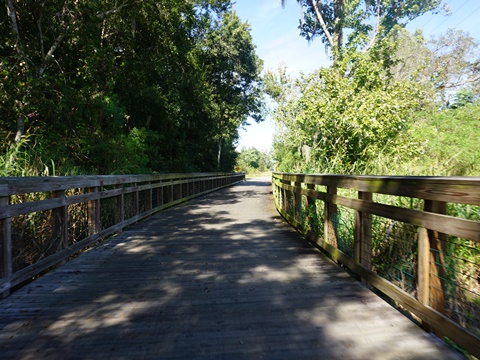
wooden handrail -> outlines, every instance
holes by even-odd
[[[476,357],[480,357],[480,338],[445,314],[445,300],[447,296],[445,288],[445,259],[447,236],[457,237],[468,240],[476,244],[480,243],[480,222],[447,215],[447,203],[451,203],[480,206],[480,178],[462,177],[422,177],[376,176],[320,175],[281,173],[273,173],[273,182],[274,196],[277,209],[284,218],[314,244],[328,253],[336,261],[346,266],[370,285],[379,290],[419,318],[425,327],[432,330],[441,337],[446,337]],[[416,288],[410,294],[381,276],[372,267],[372,262],[375,258],[372,241],[372,216],[385,219],[393,226],[397,224],[406,224],[417,228],[416,251]],[[355,213],[351,218],[352,240],[353,245],[350,253],[341,250],[338,245],[337,233],[342,230],[337,214],[337,207],[343,207]],[[420,199],[423,203],[423,209],[414,209],[401,206],[382,203],[376,199],[384,195]],[[323,223],[312,226],[312,217],[316,216],[318,209],[322,209],[319,201],[323,202]],[[477,261],[472,265],[478,269],[480,265]],[[477,317],[476,327],[480,329],[480,322]],[[475,294],[478,302],[480,294]],[[383,234],[384,239],[390,234]]]
[[[2,263],[0,270],[0,297],[8,296],[12,288],[40,274],[46,270],[62,263],[69,257],[94,243],[162,210],[216,190],[245,180],[245,173],[193,173],[187,174],[136,175],[45,177],[0,177],[0,247]],[[18,260],[18,252],[22,238],[15,230],[22,217],[42,212],[46,215],[41,219],[48,224],[41,224],[46,228],[52,228],[51,236],[44,245],[49,249],[48,254],[34,254],[34,260],[24,258],[21,265]],[[70,223],[69,208],[74,213],[86,213],[84,222]],[[81,227],[85,228],[81,237],[69,236],[69,229]],[[105,226],[102,222],[102,217],[107,215],[116,221]],[[102,206],[103,201],[116,201],[115,206]],[[126,196],[130,197],[127,205]]]

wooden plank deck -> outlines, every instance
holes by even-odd
[[[285,224],[274,208],[268,179],[250,181],[212,194],[159,214],[129,229],[35,281],[0,302],[0,359],[308,359],[457,359],[462,358],[432,336],[426,333],[350,276],[311,246]]]

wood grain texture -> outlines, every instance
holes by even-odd
[[[371,194],[359,191],[359,199],[336,195],[330,191],[327,185],[327,192],[317,191],[308,186],[313,179],[322,184],[346,179],[350,180],[356,177],[330,176],[317,176],[298,174],[280,174],[276,173],[272,176],[275,181],[275,193],[286,191],[291,193],[300,189],[298,180],[307,181],[307,189],[302,189],[302,193],[308,198],[314,198],[324,201],[326,220],[328,216],[328,208],[333,204],[345,206],[357,211],[354,221],[355,252],[353,257],[343,253],[329,238],[328,229],[325,225],[324,235],[320,236],[312,230],[307,229],[291,212],[284,209],[281,204],[277,204],[277,209],[288,222],[306,236],[314,244],[329,254],[332,258],[345,266],[369,284],[382,292],[399,305],[417,316],[427,328],[431,328],[441,339],[445,336],[474,356],[480,357],[480,338],[443,314],[445,293],[444,283],[446,262],[442,255],[446,252],[444,248],[446,234],[456,235],[478,242],[480,241],[480,223],[444,215],[447,209],[445,201],[425,200],[425,211],[416,210],[381,204],[373,202]],[[371,252],[368,246],[362,251],[360,234],[371,237],[371,220],[365,221],[362,226],[360,213],[371,214],[415,225],[419,228],[420,244],[422,248],[415,249],[420,257],[417,270],[420,275],[418,293],[418,300],[369,269],[368,262],[362,263],[359,253],[367,252],[367,257]],[[437,261],[431,254],[440,254]],[[295,187],[290,184],[292,179],[295,179]],[[422,178],[415,181],[429,180]],[[477,183],[477,193],[480,183]]]
[[[220,177],[231,175],[227,173],[173,173],[169,174],[149,175],[106,175],[84,176],[63,176],[57,177],[53,176],[47,177],[0,177],[0,196],[8,196],[18,194],[41,192],[46,192],[66,190],[74,188],[101,187],[129,183],[138,183],[174,181],[181,182],[181,180],[193,177],[197,179],[210,180]]]
[[[328,359],[459,359],[458,355],[402,315],[328,259],[285,224],[274,208],[269,181],[249,181],[240,185],[209,194],[188,204],[168,210],[132,227],[28,285],[0,302],[0,358],[5,359]]]
[[[309,197],[318,199],[326,202],[344,206],[355,210],[384,217],[422,227],[474,241],[480,243],[480,223],[478,222],[430,212],[404,208],[377,203],[370,201],[350,198],[309,189],[303,189],[302,194]],[[294,186],[279,183],[278,186],[292,192],[297,191]]]
[[[330,186],[336,186],[340,188],[352,189],[359,191],[417,198],[423,199],[456,203],[466,203],[474,205],[480,205],[480,177],[456,177],[398,176],[366,176],[344,175],[315,175],[297,174],[275,173],[274,177],[294,182],[302,182],[308,184],[312,184]]]

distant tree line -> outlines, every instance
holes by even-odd
[[[241,150],[237,159],[237,167],[240,171],[245,172],[250,174],[255,173],[268,172],[273,170],[274,164],[270,152],[266,151],[261,151],[253,147],[245,147],[241,149]]]
[[[82,174],[87,173],[147,173],[152,172],[233,170],[236,158],[235,145],[238,127],[249,117],[261,122],[262,111],[260,79],[261,61],[256,55],[248,24],[242,22],[232,10],[231,2],[226,0],[107,0],[103,1],[89,0],[68,1],[6,0],[6,8],[0,15],[0,163],[3,175],[25,174],[26,167],[32,167],[32,173]]]

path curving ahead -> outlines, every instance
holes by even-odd
[[[282,220],[274,208],[269,179],[255,179],[214,193],[161,213],[129,229],[28,285],[0,302],[0,359],[314,359],[459,359],[457,355],[432,336],[426,333],[346,273],[305,241]]]

